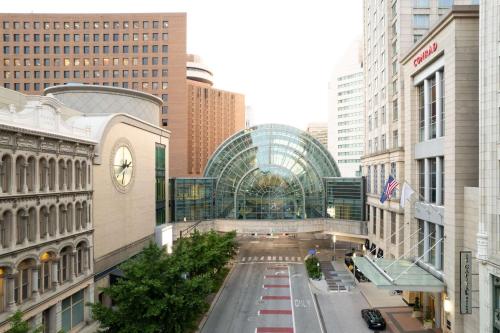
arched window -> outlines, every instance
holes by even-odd
[[[15,168],[16,172],[16,190],[19,194],[20,193],[25,189],[26,181],[26,171],[27,165],[26,160],[23,156],[19,156],[16,160],[16,164]]]
[[[0,247],[3,248],[7,248],[9,247],[11,243],[11,239],[13,224],[13,215],[11,211],[7,211],[2,214],[2,216],[0,222]]]
[[[35,261],[32,259],[26,259],[19,264],[17,277],[16,277],[14,282],[15,300],[17,304],[21,304],[27,301],[31,297],[33,276],[32,271],[35,266]]]
[[[78,276],[84,273],[85,265],[84,260],[85,262],[85,257],[87,249],[84,242],[81,242],[77,245],[76,250],[76,275]]]
[[[49,188],[48,187],[48,168],[49,166],[47,161],[45,158],[41,158],[38,163],[38,167],[39,191],[44,191]]]
[[[82,206],[80,202],[77,202],[75,205],[75,230],[80,230],[80,229],[82,226],[82,214],[83,214],[82,210]]]
[[[6,307],[7,300],[6,299],[6,276],[9,269],[8,267],[0,267],[0,313],[4,312]]]
[[[16,215],[16,228],[17,240],[17,244],[22,244],[26,238],[27,236],[28,223],[28,219],[29,215],[28,214],[24,209],[19,209]]]
[[[72,203],[68,203],[66,213],[66,230],[67,232],[71,232],[73,229],[73,207]]]
[[[1,160],[0,173],[0,183],[2,188],[2,192],[5,193],[12,192],[11,183],[12,185],[12,162],[13,164],[12,157],[9,155],[3,155]]]
[[[65,232],[66,216],[66,207],[64,204],[60,204],[62,205],[59,205],[59,234],[63,234]]]
[[[52,159],[49,160],[48,171],[49,190],[52,191],[56,190],[56,169],[57,165],[56,160],[52,158]]]
[[[71,190],[72,188],[73,172],[72,161],[70,160],[68,160],[66,166],[66,174],[67,172],[66,179],[66,186],[67,190]]]
[[[39,285],[38,283],[40,293],[43,293],[52,289],[52,280],[53,282],[52,273],[52,265],[55,257],[55,253],[51,252],[47,252],[40,255],[40,259],[41,265],[40,263],[39,280]]]
[[[61,251],[60,256],[60,277],[59,282],[60,280],[61,284],[69,280],[70,279],[71,269],[70,270],[71,264],[71,253],[72,251],[70,247],[66,247]]]
[[[42,238],[46,238],[48,233],[49,219],[49,212],[46,206],[44,206],[40,208],[39,217],[39,227],[40,237]]]
[[[88,215],[89,217],[88,209],[87,205],[88,206],[86,201],[83,201],[82,206],[82,211],[81,224],[82,228],[86,228],[89,222]]]
[[[66,163],[61,158],[58,163],[58,175],[59,189],[60,191],[64,190],[65,183],[66,179]]]
[[[77,159],[77,161],[75,161],[75,169],[75,189],[80,189],[81,185],[81,174],[82,172],[80,163]]]
[[[29,242],[36,241],[37,223],[37,213],[35,208],[30,208],[28,212],[28,216],[27,235]]]
[[[32,157],[29,157],[27,161],[26,172],[26,178],[27,188],[29,192],[31,192],[35,191],[35,187],[36,169],[36,161],[35,157],[31,156]]]
[[[57,231],[57,209],[55,205],[52,205],[49,210],[49,222],[48,231],[50,236],[55,236]]]

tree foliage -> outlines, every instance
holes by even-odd
[[[313,279],[320,279],[321,277],[321,271],[318,258],[315,256],[311,256],[305,260],[306,267],[309,277]]]
[[[98,303],[91,305],[94,317],[100,321],[102,330],[107,332],[148,333],[164,332],[168,333],[173,332],[177,333],[184,332],[193,326],[196,320],[208,307],[206,299],[209,294],[215,291],[224,268],[236,251],[235,232],[221,235],[213,231],[202,234],[196,231],[188,238],[183,238],[178,240],[171,255],[166,254],[165,250],[151,243],[141,254],[121,265],[125,278],[120,279],[117,283],[103,290],[113,301],[114,306],[110,309]]]
[[[10,317],[9,317],[8,321],[10,322],[11,326],[9,330],[7,330],[7,333],[37,333],[42,332],[42,327],[39,327],[34,329],[30,328],[30,326],[28,322],[23,320],[22,317],[23,316],[22,312],[18,310]]]

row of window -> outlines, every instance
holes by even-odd
[[[390,174],[394,179],[397,179],[397,171],[396,162],[390,162],[390,168],[389,172],[386,176],[385,169],[385,164],[368,166],[366,170],[367,193],[377,194],[381,194],[384,189],[385,183]],[[396,191],[394,191],[391,197],[396,198]]]
[[[87,21],[82,22],[76,21],[71,22],[67,21],[62,23],[58,21],[51,22],[47,21],[42,22],[38,21],[31,22],[27,21],[22,22],[16,21],[3,21],[2,25],[4,29],[10,29],[11,27],[15,30],[24,29],[41,29],[43,26],[43,30],[58,29],[64,28],[65,30],[72,29],[92,29],[102,29],[100,28],[108,29],[112,27],[114,29],[128,29],[131,27],[137,29],[141,28],[141,21],[132,21],[131,26],[129,21],[115,21],[111,22],[107,21],[102,22],[96,21],[91,22]],[[158,21],[160,20],[155,20],[151,21],[142,21],[142,29],[148,29],[151,27],[155,29],[163,28],[164,29],[168,28],[168,20]]]
[[[377,225],[379,226],[378,231],[379,238],[383,240],[385,237],[384,231],[385,229],[385,224],[384,215],[390,214],[390,223],[389,236],[391,244],[395,245],[398,233],[399,234],[400,241],[403,237],[403,232],[404,232],[401,228],[397,229],[396,217],[396,213],[383,210],[384,209],[378,209],[379,213],[378,217],[379,217],[377,222],[377,208],[371,205],[372,215],[372,231],[371,229],[372,234],[377,235]],[[367,206],[368,212],[370,214],[370,206]],[[367,219],[370,220],[370,218]]]
[[[419,193],[421,198],[425,198],[425,201],[438,205],[444,205],[445,200],[444,191],[445,182],[444,178],[445,174],[445,164],[444,157],[436,157],[434,158],[422,159],[417,161],[418,165]],[[428,184],[426,187],[426,177]],[[427,168],[426,163],[428,163]]]
[[[442,270],[444,266],[444,226],[438,225],[428,221],[418,220],[418,255],[421,260],[428,263],[433,266],[438,270]]]
[[[419,140],[423,141],[437,138],[445,135],[445,84],[444,71],[438,71],[428,78],[418,86],[419,134]]]
[[[4,58],[3,63],[6,66],[12,65],[17,66],[43,66],[51,66],[51,62],[53,66],[81,66],[79,65],[88,66],[112,65],[117,66],[121,64],[125,66],[132,65],[139,65],[139,57],[127,58],[62,58],[56,57],[58,58],[26,58],[22,59],[18,58]],[[142,65],[148,65],[151,58],[151,65],[158,65],[160,58],[158,57],[142,57],[141,60]],[[161,57],[161,65],[168,65],[168,57]]]
[[[102,54],[111,54],[109,53],[117,54],[122,53],[127,54],[131,51],[138,54],[140,49],[141,49],[143,53],[147,53],[151,50],[152,53],[159,53],[160,45],[142,45],[141,48],[137,45],[125,45],[121,47],[116,45],[111,47],[109,45],[97,46],[68,46],[70,45],[62,46],[11,46],[3,46],[3,54],[12,54],[21,54],[21,49],[23,54],[80,54],[81,51],[84,54],[98,54],[102,51]],[[168,53],[168,45],[161,45],[161,53]]]
[[[130,88],[135,90],[139,90],[139,88],[146,89],[156,90],[160,89],[165,90],[168,88],[168,82],[161,82],[161,86],[159,82],[141,82],[143,83],[137,82],[118,82],[92,82],[94,83],[87,82],[83,82],[83,84],[88,84],[108,86],[127,88],[128,89]],[[21,85],[21,83],[4,83],[4,88],[11,89],[18,91],[26,91],[24,92],[33,91],[41,91],[42,85],[44,90],[45,89],[51,86],[55,86],[67,83],[59,83],[55,82],[51,83],[47,82],[41,83],[36,82],[34,83],[25,83]],[[166,109],[163,109],[163,113],[166,113]],[[152,94],[158,97],[158,94]],[[23,89],[21,90],[21,86]],[[166,106],[162,107],[166,108]]]
[[[372,140],[373,139],[368,139],[368,154],[382,152],[388,149],[386,134],[382,134],[380,138],[380,147],[379,144],[379,138],[377,137]],[[399,131],[394,129],[392,137],[392,148],[394,149],[399,147]],[[373,141],[373,146],[372,144]]]
[[[145,69],[141,71],[137,70],[101,70],[103,71],[95,70],[92,71],[88,70],[79,71],[81,70],[49,71],[12,71],[3,71],[3,79],[19,79],[23,78],[28,79],[34,78],[35,79],[42,79],[40,78],[48,79],[52,78],[57,79],[63,78],[67,79],[72,78],[101,78],[99,77],[107,78],[111,77],[116,78],[130,78],[128,77],[137,78],[158,77],[159,71],[155,69],[151,70]],[[161,77],[168,77],[168,69],[161,70]],[[165,90],[168,86],[168,82],[164,82],[161,87]]]
[[[87,42],[112,41],[116,42],[120,41],[140,41],[138,40],[147,41],[151,40],[153,41],[157,41],[161,40],[166,41],[168,40],[168,33],[141,33],[143,34],[136,33],[130,34],[126,33],[120,34],[117,33],[113,34],[50,34],[20,34],[16,33],[14,34],[3,34],[3,42],[31,42],[29,41],[40,42],[43,38],[43,42],[50,42],[51,40],[55,42],[60,42],[62,37],[62,41],[67,42],[81,42],[79,41]]]

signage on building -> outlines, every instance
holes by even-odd
[[[461,251],[460,254],[460,314],[472,314],[472,251]]]
[[[432,54],[436,52],[438,45],[436,42],[433,42],[433,43],[426,47],[419,55],[414,58],[413,63],[415,67],[416,67],[420,64]]]

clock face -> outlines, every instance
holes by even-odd
[[[132,155],[129,149],[125,146],[120,146],[116,151],[113,161],[113,175],[117,183],[125,188],[129,184],[132,178],[132,172],[134,167],[133,162]]]

